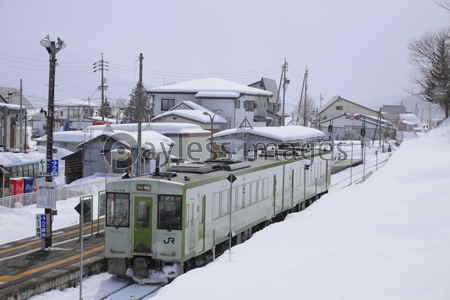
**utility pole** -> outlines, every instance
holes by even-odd
[[[22,86],[22,79],[20,79],[20,118],[19,116],[20,124],[20,153],[22,153],[23,149],[22,129],[23,131],[22,125],[23,118],[22,115],[23,115],[22,108],[22,91],[23,93]],[[25,129],[26,131],[26,128]]]
[[[58,41],[57,45],[55,41],[51,41],[49,36],[45,37],[40,43],[43,47],[45,47],[49,54],[50,67],[49,76],[48,110],[46,131],[47,137],[47,150],[46,148],[47,169],[46,182],[52,182],[51,171],[51,161],[53,158],[53,137],[54,115],[54,97],[55,77],[56,55],[59,51],[66,47],[66,43],[59,38],[57,39]],[[52,208],[45,208],[45,214],[50,216],[50,233],[46,239],[45,237],[45,248],[52,246]]]
[[[143,55],[144,54],[140,53],[139,60],[140,64],[139,69],[139,74],[138,95],[138,136],[137,147],[138,153],[137,166],[137,170],[136,175],[140,175],[141,161],[141,142],[142,110],[142,96],[143,86],[142,82],[143,60]]]
[[[282,116],[282,126],[285,126],[285,97],[286,85],[289,84],[289,80],[286,77],[287,65],[286,58],[283,67],[283,99]]]
[[[305,77],[305,95],[304,112],[304,125],[306,128],[306,116],[307,112],[306,114],[307,104],[307,82],[308,74],[308,70],[306,69],[304,77]]]
[[[101,71],[101,85],[97,88],[102,90],[101,91],[101,100],[102,98],[101,110],[100,110],[102,118],[102,122],[104,122],[105,113],[104,92],[108,87],[109,86],[105,85],[106,82],[104,76],[104,72],[105,68],[108,68],[108,62],[103,60],[103,53],[101,53],[101,60],[95,63],[94,64],[94,73],[99,70]],[[108,69],[105,70],[108,71]]]

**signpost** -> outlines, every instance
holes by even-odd
[[[46,159],[40,159],[39,162],[39,168],[38,172],[39,176],[47,176],[47,164]]]
[[[57,160],[53,160],[52,158],[50,165],[51,165],[51,169],[50,174],[52,177],[58,177],[59,175],[59,161]]]
[[[92,210],[91,209],[85,202],[87,200],[83,200],[84,199],[80,198],[80,203],[74,208],[80,215],[81,220],[80,221],[80,300],[82,300],[82,285],[83,265],[83,231],[84,215]]]
[[[56,183],[54,182],[37,182],[37,208],[54,209],[56,209]]]
[[[51,216],[46,214],[36,214],[36,236],[37,238],[41,238],[41,250],[45,252],[45,239],[49,236],[47,235],[51,235],[50,226],[50,220]]]
[[[231,251],[232,237],[236,235],[235,234],[232,230],[232,186],[233,182],[237,179],[234,174],[230,174],[227,178],[227,179],[230,183],[229,202],[229,216],[230,214],[229,221],[229,229],[228,233],[229,239],[229,258],[231,262]]]

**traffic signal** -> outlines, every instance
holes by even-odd
[[[363,127],[361,130],[361,136],[365,136],[365,130]]]
[[[329,125],[328,127],[328,131],[331,132],[332,132],[332,125]]]

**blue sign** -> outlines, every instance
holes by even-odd
[[[51,160],[51,169],[50,173],[52,177],[58,177],[59,175],[59,167],[58,160]]]
[[[44,213],[44,215],[41,215],[40,226],[41,238],[47,238],[47,217]]]

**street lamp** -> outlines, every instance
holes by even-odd
[[[47,169],[46,182],[52,182],[52,178],[49,173],[51,173],[51,161],[53,157],[53,136],[54,114],[54,95],[55,77],[56,55],[59,51],[66,47],[66,43],[58,37],[56,43],[50,39],[49,34],[39,42],[44,48],[46,48],[49,54],[50,67],[49,78],[48,110],[47,123],[47,156],[46,154],[47,162]],[[52,230],[52,222],[50,222],[50,237],[46,239],[45,243],[45,247],[49,247],[52,246],[51,234]],[[52,209],[45,208],[45,214],[52,214]]]
[[[219,115],[223,112],[219,110],[211,117],[211,114],[205,111],[204,113],[203,111],[203,115],[208,115],[210,117],[211,125],[211,139],[210,137],[211,145],[211,155],[212,159],[214,157],[213,154],[213,122],[216,115]]]

